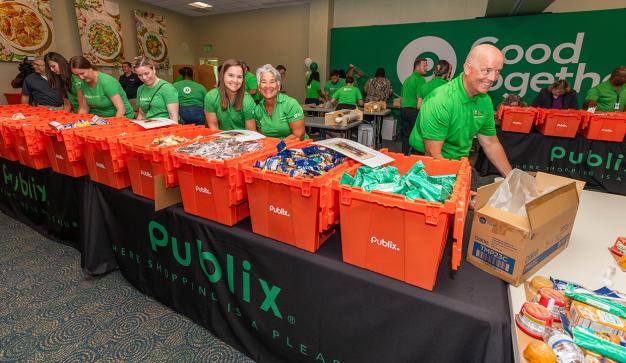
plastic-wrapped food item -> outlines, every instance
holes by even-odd
[[[589,328],[578,326],[573,329],[574,342],[581,347],[600,354],[608,358],[616,360],[620,362],[626,362],[626,348],[620,344],[616,344],[610,339],[605,339]]]
[[[524,358],[530,363],[556,363],[556,355],[552,349],[545,342],[536,340],[528,344],[523,353]]]
[[[282,142],[277,145],[278,151],[276,155],[270,157],[264,161],[256,161],[254,167],[270,171],[286,174],[292,177],[315,177],[329,171],[344,162],[347,157],[323,146],[313,145],[305,147],[301,149],[287,149],[285,143]]]
[[[526,302],[523,305],[519,313],[515,317],[515,323],[523,332],[532,337],[538,339],[542,339],[546,331],[546,329],[552,326],[552,316],[546,308],[536,303]]]
[[[573,300],[570,309],[571,320],[568,324],[572,330],[578,326],[588,327],[597,332],[609,334],[614,334],[622,336],[626,336],[626,321],[620,317],[589,305]]]
[[[372,191],[376,190],[381,191],[404,195],[408,199],[412,200],[419,199],[423,199],[430,202],[443,202],[450,198],[457,175],[447,175],[429,176],[424,169],[424,164],[419,160],[408,172],[401,176],[396,167],[390,166],[373,168],[365,166],[358,167],[354,177],[345,172],[340,181],[340,184],[360,187],[365,191]]]
[[[202,136],[198,136],[194,139],[190,139],[182,136],[172,135],[167,135],[165,136],[157,137],[152,141],[152,145],[160,147],[165,147],[177,145],[193,140],[202,138]]]
[[[101,125],[106,125],[110,123],[104,119],[97,116],[95,116],[90,120],[78,120],[74,122],[63,124],[57,121],[52,121],[48,124],[58,130],[67,129],[87,127]]]
[[[247,153],[258,151],[263,148],[263,143],[257,140],[251,141],[238,141],[232,138],[217,138],[207,142],[198,141],[188,145],[180,147],[175,150],[177,152],[189,154],[191,156],[195,156],[203,158],[207,160],[226,160],[235,158]]]
[[[588,305],[593,306],[602,310],[626,319],[626,299],[604,296],[592,292],[581,287],[577,287],[571,284],[568,284],[565,289],[565,296],[584,303]]]

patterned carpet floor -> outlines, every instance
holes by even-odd
[[[80,267],[80,253],[72,248],[47,239],[28,227],[0,213],[0,362],[253,362],[249,358],[212,335],[204,328],[136,290],[117,271],[100,278],[84,277]]]

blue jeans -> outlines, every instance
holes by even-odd
[[[304,104],[312,104],[319,105],[320,103],[320,102],[319,98],[305,98]]]
[[[204,126],[206,122],[203,106],[187,106],[185,107],[180,107],[179,111],[180,119],[180,124],[194,124]]]

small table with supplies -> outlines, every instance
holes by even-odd
[[[306,116],[305,119],[305,126],[307,127],[316,128],[320,129],[320,137],[324,140],[326,137],[325,130],[330,130],[340,132],[342,137],[349,140],[349,134],[354,128],[359,126],[363,121],[354,121],[349,123],[345,126],[340,125],[326,125],[324,117],[314,117]]]

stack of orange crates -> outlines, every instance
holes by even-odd
[[[574,110],[542,109],[536,119],[536,126],[537,130],[546,136],[553,136],[569,138],[574,138],[583,122],[587,116],[587,112],[583,110]]]
[[[409,156],[380,150],[395,159],[390,165],[396,167],[401,175],[406,173],[415,163],[421,160],[424,164],[426,172],[430,175],[458,174],[450,199],[442,203],[420,200],[408,200],[402,195],[379,191],[365,192],[362,188],[343,185],[339,185],[340,175],[335,179],[334,184],[339,191],[341,235],[343,260],[348,263],[385,275],[431,291],[435,283],[438,269],[448,237],[449,227],[453,225],[452,269],[456,270],[460,264],[464,226],[470,199],[471,169],[468,159],[454,160],[438,160],[422,156]],[[353,166],[348,172],[354,177],[358,166]]]
[[[619,142],[623,142],[626,132],[626,112],[614,112],[610,113],[601,113],[589,114],[581,128],[581,134],[586,138],[592,140],[597,140]]]
[[[249,216],[249,209],[246,189],[240,164],[247,159],[261,152],[275,149],[280,140],[275,138],[264,138],[260,140],[264,145],[262,150],[256,152],[245,154],[239,157],[227,160],[209,160],[175,151],[171,153],[173,164],[177,171],[184,210],[188,213],[231,226]],[[199,140],[205,142],[215,138],[210,136]]]
[[[242,166],[246,184],[253,232],[302,249],[311,252],[316,252],[321,246],[335,231],[335,227],[339,221],[339,207],[337,201],[337,192],[332,189],[333,178],[343,173],[349,165],[353,165],[353,161],[347,161],[322,175],[311,178],[299,177],[294,177],[278,172],[262,170],[253,166],[256,161],[264,161],[269,157],[277,154],[277,150],[270,150],[247,160]],[[290,146],[292,148],[302,148],[311,145],[311,140]]]
[[[535,122],[539,109],[531,107],[521,107],[501,106],[498,110],[498,118],[501,122],[501,130],[509,132],[526,133],[530,133],[532,127]]]
[[[130,176],[131,186],[134,193],[150,199],[154,199],[155,192],[154,185],[154,176],[163,174],[165,179],[165,186],[169,188],[178,186],[178,179],[177,174],[171,159],[171,152],[181,145],[176,145],[163,147],[153,145],[154,138],[172,135],[192,139],[198,136],[208,136],[220,131],[218,130],[211,130],[202,126],[188,125],[180,125],[177,127],[169,127],[165,129],[157,129],[156,133],[144,132],[139,134],[121,138],[120,143],[123,152],[126,157],[129,176]]]
[[[89,127],[76,129],[74,133],[79,143],[83,145],[84,149],[84,158],[91,180],[99,183],[104,184],[116,189],[122,189],[130,186],[130,180],[125,159],[122,154],[121,147],[118,142],[119,138],[128,135],[144,131],[142,127],[133,123],[127,124],[115,124],[108,127],[98,128],[93,128]]]
[[[5,129],[10,135],[11,142],[14,146],[21,164],[34,169],[42,169],[50,167],[50,162],[46,150],[47,138],[36,130],[36,126],[40,124],[48,124],[48,116],[44,113],[38,113],[40,116],[32,116],[19,120],[6,120],[2,122]]]

